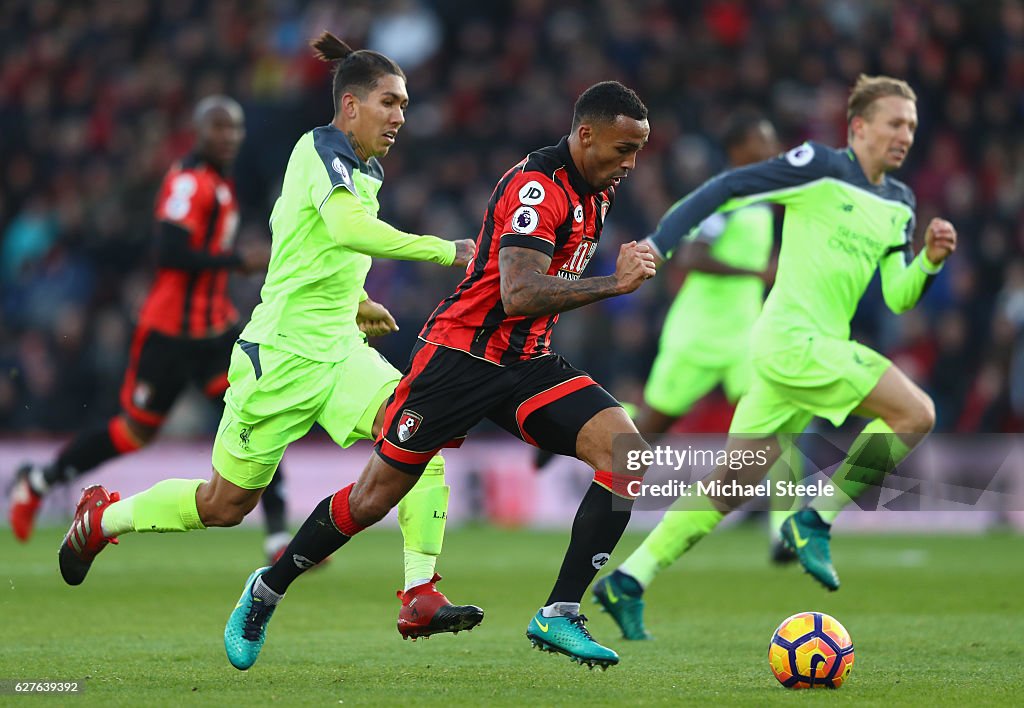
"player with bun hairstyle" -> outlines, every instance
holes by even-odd
[[[211,479],[169,479],[125,500],[97,485],[85,490],[60,552],[60,568],[65,581],[74,586],[83,581],[95,556],[118,537],[131,532],[167,532],[236,525],[254,508],[274,474],[286,448],[319,423],[341,447],[379,435],[385,403],[402,375],[365,342],[367,336],[382,336],[399,329],[387,308],[369,298],[363,287],[373,257],[421,261],[465,268],[476,251],[472,240],[447,241],[434,236],[405,233],[376,218],[383,173],[379,159],[388,153],[404,123],[408,99],[405,76],[398,64],[375,51],[355,50],[327,31],[311,43],[320,59],[334,63],[332,122],[303,134],[291,153],[279,197],[271,214],[272,252],[260,303],[233,348],[223,415],[213,448],[213,473]],[[441,549],[448,499],[443,457],[436,456],[398,514],[405,540],[406,588],[398,594],[404,601],[398,624],[402,635],[412,637],[466,629],[480,622],[484,613],[476,606],[453,606],[436,588],[435,562]],[[304,568],[312,565],[309,559],[292,553],[285,562]]]

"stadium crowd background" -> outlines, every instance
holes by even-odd
[[[236,97],[246,109],[248,135],[235,172],[243,211],[242,242],[268,238],[266,222],[291,148],[301,133],[331,120],[328,67],[314,60],[305,42],[326,27],[358,47],[377,49],[398,60],[408,74],[412,102],[399,141],[384,163],[383,217],[402,229],[456,238],[476,235],[493,183],[528,150],[556,142],[568,130],[573,100],[584,87],[614,77],[635,88],[651,110],[651,141],[620,193],[592,273],[611,272],[618,242],[646,236],[668,205],[723,167],[716,131],[733,108],[753,105],[774,120],[786,147],[808,139],[844,145],[846,89],[861,71],[907,78],[919,95],[920,129],[908,163],[898,175],[917,192],[919,234],[933,215],[947,216],[960,230],[960,249],[917,310],[898,318],[887,312],[875,285],[854,320],[854,336],[890,355],[935,397],[941,431],[1024,430],[1024,77],[1024,3],[1017,0],[974,2],[850,0],[706,0],[702,2],[529,0],[487,3],[456,0],[378,2],[270,0],[83,2],[16,0],[0,5],[0,404],[0,434],[68,433],[115,411],[133,323],[151,275],[152,206],[159,181],[170,162],[188,149],[190,109],[199,97],[222,92]],[[624,400],[636,400],[656,347],[661,320],[684,274],[668,269],[637,293],[568,314],[556,332],[557,349]],[[434,267],[378,261],[366,289],[395,313],[403,331],[375,343],[401,369],[425,316],[459,279]],[[261,278],[237,279],[234,288],[243,313],[256,304]],[[196,412],[193,427],[210,423]]]

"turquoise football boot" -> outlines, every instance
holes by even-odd
[[[806,572],[831,591],[837,590],[841,584],[832,563],[830,551],[830,525],[823,521],[816,510],[807,507],[788,517],[781,527],[783,541],[796,555]]]
[[[277,605],[270,605],[252,595],[252,590],[257,578],[270,569],[268,566],[256,570],[249,576],[240,598],[228,620],[224,632],[224,644],[229,661],[237,669],[246,670],[254,665],[265,641],[267,625]]]
[[[619,657],[614,651],[597,643],[584,625],[587,619],[584,615],[574,614],[552,617],[544,617],[541,610],[529,622],[526,634],[532,645],[543,651],[565,654],[574,662],[587,665],[592,669],[596,665],[604,669],[619,662]]]
[[[654,638],[645,628],[643,615],[645,606],[642,597],[642,590],[635,592],[640,588],[639,584],[626,576],[620,571],[616,570],[596,583],[592,590],[595,602],[599,603],[604,611],[610,615],[619,627],[624,638],[628,640],[648,640]],[[628,580],[632,588],[627,587],[623,580]]]

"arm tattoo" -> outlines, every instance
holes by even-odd
[[[527,316],[534,317],[564,312],[619,294],[615,276],[603,276],[573,281],[546,274],[552,259],[540,251],[528,248],[509,246],[499,250],[499,263],[501,298],[506,313],[512,316]]]

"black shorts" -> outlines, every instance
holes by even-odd
[[[501,367],[461,351],[419,341],[411,357],[409,365],[387,405],[382,434],[376,445],[377,453],[392,466],[417,475],[442,447],[458,447],[471,427],[486,417],[529,444],[555,453],[575,457],[577,436],[584,424],[602,410],[620,405],[615,399],[585,373],[574,368],[559,355],[549,355]]]
[[[160,426],[177,399],[190,383],[194,384],[210,398],[221,398],[227,387],[227,372],[232,347],[240,331],[235,327],[215,337],[201,339],[174,337],[139,326],[134,334],[128,367],[121,388],[121,405],[124,412],[135,421],[148,426]]]

